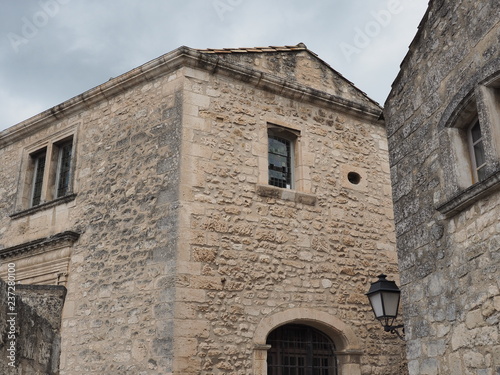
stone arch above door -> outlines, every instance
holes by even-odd
[[[330,337],[335,344],[339,363],[339,374],[361,375],[360,360],[362,354],[360,342],[351,327],[335,316],[325,312],[309,308],[295,308],[275,313],[264,318],[259,323],[254,334],[254,375],[267,375],[267,352],[270,346],[266,344],[267,337],[271,331],[281,326],[292,323],[298,323],[311,326],[321,331]]]

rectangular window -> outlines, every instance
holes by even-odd
[[[73,188],[72,179],[74,159],[73,136],[66,137],[51,141],[46,141],[44,145],[38,149],[34,147],[28,151],[29,160],[23,180],[24,186],[22,190],[21,203],[22,209],[38,206],[66,196],[71,194]]]
[[[68,194],[70,180],[71,168],[72,142],[72,139],[60,145],[59,147],[58,164],[56,180],[56,198],[62,197]]]
[[[31,206],[35,206],[41,203],[42,192],[43,182],[45,170],[46,156],[46,152],[45,151],[38,153],[32,157],[34,162],[34,167],[32,187]]]
[[[451,166],[451,168],[443,168],[446,187],[441,201],[437,203],[437,209],[443,214],[449,216],[455,215],[497,189],[500,172],[500,88],[500,73],[496,73],[490,81],[475,87],[461,100],[455,108],[450,107],[440,122],[448,129],[443,135],[443,152],[451,145],[452,153],[442,152],[442,165]]]
[[[479,182],[483,181],[486,177],[486,163],[484,141],[479,121],[477,119],[473,124],[468,131],[469,146],[471,158],[472,169],[474,180],[474,182]]]
[[[293,147],[292,142],[288,139],[272,135],[269,135],[268,142],[269,176],[269,184],[278,187],[292,189],[292,173]]]

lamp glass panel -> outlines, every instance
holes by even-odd
[[[380,293],[376,293],[369,296],[370,301],[376,318],[382,317],[384,314],[384,310],[383,308],[381,295]]]
[[[387,292],[382,292],[385,311],[385,316],[392,317],[396,317],[397,315],[400,296],[400,294],[399,293]]]

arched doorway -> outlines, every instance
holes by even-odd
[[[316,329],[307,325],[297,324],[287,324],[272,331],[269,335],[266,344],[271,346],[267,354],[267,375],[337,375],[337,359],[335,353],[335,346],[328,336]]]
[[[254,333],[254,343],[253,370],[255,375],[268,375],[268,351],[273,347],[268,343],[268,339],[273,337],[270,335],[281,327],[293,325],[301,325],[313,328],[325,336],[334,345],[337,368],[337,375],[361,375],[361,370],[360,361],[362,354],[361,343],[351,327],[343,322],[337,317],[326,312],[308,308],[292,308],[269,315],[261,320],[258,324]],[[299,372],[288,372],[289,375],[303,374]]]

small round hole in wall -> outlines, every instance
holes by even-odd
[[[354,172],[349,172],[347,176],[348,180],[351,184],[357,185],[359,184],[361,180],[361,177],[358,173]]]

